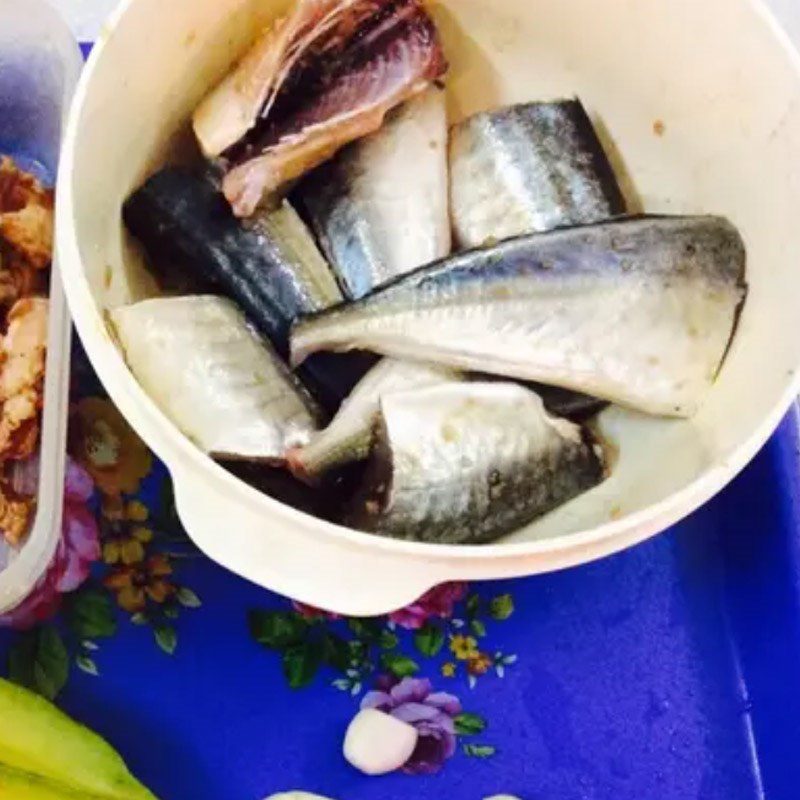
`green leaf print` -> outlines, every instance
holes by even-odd
[[[110,596],[105,592],[90,588],[85,588],[74,593],[67,598],[66,607],[66,617],[69,628],[80,639],[94,639],[111,637],[116,633],[117,627],[113,604]]]
[[[69,672],[69,657],[61,636],[55,627],[49,625],[34,630],[24,635],[12,649],[9,655],[9,674],[12,681],[41,695],[52,701],[57,697],[66,684]]]
[[[476,714],[467,713],[463,713],[455,718],[455,724],[456,732],[460,735],[476,735],[483,732],[486,727],[486,723],[484,719]]]
[[[445,640],[444,632],[438,626],[428,623],[424,627],[417,631],[414,638],[416,646],[420,653],[428,657],[435,657],[441,650]]]

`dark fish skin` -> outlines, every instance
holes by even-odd
[[[719,217],[644,217],[529,235],[489,248],[466,252],[416,271],[356,303],[342,306],[298,323],[292,334],[292,359],[296,364],[317,350],[368,349],[398,358],[421,359],[457,368],[565,387],[653,415],[692,417],[713,384],[731,340],[746,291],[744,280],[746,253],[741,236],[731,223]]]
[[[313,488],[295,479],[286,470],[260,464],[232,461],[221,461],[222,466],[241,480],[261,492],[297,510],[313,516],[329,519],[334,515],[334,510],[338,504],[338,499],[329,487]]]
[[[526,386],[541,396],[548,412],[554,415],[566,418],[576,422],[585,422],[609,406],[608,402],[591,396],[554,386],[549,386],[537,383],[530,383]]]
[[[285,469],[258,463],[230,460],[219,460],[220,464],[231,473],[252,487],[278,501],[306,514],[337,524],[342,523],[342,497],[352,497],[363,482],[365,467],[363,461],[349,464],[326,475],[324,480],[312,486],[295,478]]]
[[[330,416],[334,415],[350,394],[353,388],[380,359],[373,354],[363,351],[344,354],[330,353],[321,353],[314,357],[310,363],[295,370],[297,374]]]
[[[557,228],[601,222],[625,214],[626,204],[612,167],[588,115],[579,99],[517,105],[474,115],[453,128],[450,144],[451,198],[455,236],[461,247],[468,248],[536,232],[543,232]]]
[[[386,396],[382,401],[376,444],[361,488],[357,493],[345,520],[355,528],[393,538],[439,544],[485,544],[516,530],[599,484],[606,476],[601,452],[574,424],[548,416],[539,397],[521,386],[507,383],[477,384],[448,384],[416,392]]]
[[[287,336],[292,321],[301,314],[310,312],[314,304],[306,287],[299,282],[295,272],[286,264],[274,242],[256,231],[246,227],[232,215],[223,198],[211,181],[189,169],[178,167],[164,169],[150,178],[124,205],[123,216],[128,229],[139,239],[156,262],[165,259],[179,263],[203,281],[220,288],[241,306],[251,321],[268,337],[282,354],[287,353]]]
[[[187,281],[203,291],[214,290],[227,296],[239,305],[252,325],[286,358],[288,352],[288,337],[291,324],[299,316],[321,310],[341,298],[341,294],[320,294],[284,256],[278,244],[255,226],[249,227],[236,218],[215,184],[214,175],[179,167],[164,169],[154,175],[124,203],[123,216],[127,228],[144,245],[152,265],[167,263],[184,271]],[[303,368],[299,374],[312,392],[329,411],[334,411],[375,361],[371,356],[357,354],[345,357],[326,354]]]

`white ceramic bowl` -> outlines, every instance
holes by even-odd
[[[134,380],[108,331],[104,311],[152,293],[153,286],[125,239],[120,220],[121,202],[160,164],[189,141],[187,122],[194,106],[240,55],[259,28],[287,5],[264,0],[126,0],[104,33],[81,83],[68,130],[59,194],[58,247],[72,313],[91,359],[117,405],[173,473],[180,516],[197,544],[218,562],[264,586],[318,606],[353,614],[375,614],[403,605],[440,581],[525,575],[562,568],[612,553],[663,530],[711,497],[743,467],[770,435],[796,394],[800,361],[800,62],[764,6],[750,0],[442,0],[434,5],[452,65],[449,81],[452,120],[492,105],[578,94],[597,117],[644,208],[653,212],[711,212],[727,215],[741,228],[749,250],[750,297],[723,373],[701,413],[692,421],[662,421],[610,410],[602,423],[619,444],[621,456],[611,479],[591,493],[496,545],[475,548],[401,543],[354,532],[303,515],[255,491],[206,458],[163,415]]]

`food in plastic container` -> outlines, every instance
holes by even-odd
[[[49,295],[49,312],[44,329],[47,300],[20,299],[11,314],[9,330],[5,332],[4,350],[15,358],[16,376],[6,370],[3,409],[0,419],[0,448],[21,448],[19,455],[33,450],[38,439],[41,454],[38,487],[32,509],[36,512],[28,526],[26,501],[15,500],[9,487],[0,506],[8,536],[0,536],[0,614],[18,605],[44,573],[57,548],[61,529],[68,391],[70,327],[57,267],[53,265],[49,287],[36,285],[42,276],[33,272],[50,264],[47,205],[52,193],[42,187],[53,184],[57,167],[62,123],[82,66],[80,48],[64,22],[48,4],[39,0],[0,0],[0,154],[12,159],[15,166],[34,177],[30,180],[12,171],[11,160],[2,161],[0,183],[9,191],[24,192],[24,207],[3,219],[0,230],[6,243],[13,241],[15,253],[32,269],[20,268],[22,261],[4,264],[7,280],[0,288],[5,303],[36,294]],[[37,425],[42,404],[41,434],[32,427]],[[38,387],[44,367],[43,395]],[[46,361],[42,346],[46,338]],[[24,526],[19,515],[26,514]]]

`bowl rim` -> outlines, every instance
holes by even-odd
[[[84,68],[72,105],[63,142],[60,180],[57,187],[56,243],[67,299],[81,340],[110,397],[137,432],[166,465],[178,490],[180,482],[191,480],[187,468],[198,471],[201,480],[210,482],[232,502],[241,501],[266,518],[278,516],[351,549],[465,564],[547,556],[562,563],[588,560],[570,555],[587,548],[595,558],[611,554],[650,538],[692,513],[710,499],[739,474],[765,444],[795,401],[800,390],[800,370],[794,370],[770,411],[725,460],[711,466],[678,491],[629,515],[571,533],[525,542],[498,542],[479,546],[423,543],[385,538],[332,523],[293,508],[255,489],[214,461],[188,439],[158,407],[138,383],[109,332],[107,322],[92,293],[82,263],[74,219],[73,181],[75,174],[75,153],[79,123],[100,61],[117,28],[137,0],[122,0],[103,28]],[[760,16],[785,57],[789,58],[800,83],[800,54],[788,34],[764,0],[740,0]]]

